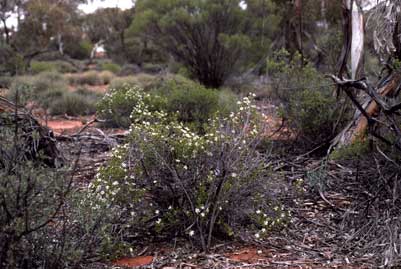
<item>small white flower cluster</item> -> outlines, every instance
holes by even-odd
[[[255,211],[255,218],[259,225],[262,227],[259,232],[258,232],[254,235],[257,239],[267,235],[268,231],[272,230],[273,229],[282,227],[286,225],[286,223],[291,216],[291,215],[290,211],[285,211],[283,204],[282,206],[276,206],[272,208],[273,213],[274,217],[270,217],[267,213],[263,212],[259,209]]]
[[[202,205],[202,206],[195,208],[195,214],[200,215],[200,217],[204,218],[205,217],[207,216],[205,215],[209,213],[209,208],[206,207]]]

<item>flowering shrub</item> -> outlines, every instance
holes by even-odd
[[[264,166],[267,157],[256,151],[261,135],[264,131],[263,121],[248,97],[238,102],[238,112],[233,112],[227,117],[210,119],[206,129],[202,135],[193,131],[178,119],[177,115],[167,113],[163,111],[153,111],[146,101],[147,94],[132,87],[131,92],[135,96],[136,104],[131,115],[132,123],[128,141],[114,149],[113,156],[109,164],[101,169],[91,187],[98,202],[121,209],[122,214],[129,217],[130,226],[137,232],[142,228],[144,233],[150,230],[154,232],[187,236],[199,244],[206,251],[215,236],[232,236],[241,226],[248,225],[263,229],[253,214],[262,207],[267,217],[274,218],[276,214],[270,207],[266,179],[268,175]]]
[[[102,99],[97,106],[97,110],[100,117],[107,120],[107,124],[113,127],[121,127],[128,128],[131,122],[129,116],[136,105],[140,102],[145,102],[147,105],[149,110],[152,111],[160,109],[166,101],[162,97],[156,96],[152,96],[148,93],[144,93],[142,89],[137,86],[131,86],[127,84],[119,88],[111,89]]]

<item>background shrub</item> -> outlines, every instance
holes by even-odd
[[[33,101],[40,105],[44,106],[44,108],[47,108],[49,103],[50,103],[54,100],[53,98],[59,97],[62,93],[66,92],[68,86],[66,81],[62,75],[58,73],[52,72],[43,72],[36,76],[24,76],[16,77],[11,84],[10,89],[7,94],[9,99],[15,100],[17,91],[19,98],[19,104],[24,105],[29,101]]]
[[[88,115],[93,115],[96,111],[96,105],[97,101],[101,98],[100,95],[87,90],[82,88],[74,92],[69,93],[69,92],[65,93],[61,96],[54,100],[49,106],[50,114],[55,115],[64,115],[66,114],[71,116]]]
[[[115,76],[112,72],[108,71],[100,71],[102,72],[94,71],[85,71],[87,72],[76,74],[71,74],[67,76],[68,80],[71,85],[85,85],[98,86],[108,84],[112,81]]]
[[[156,77],[148,74],[141,73],[133,76],[117,77],[113,78],[109,86],[110,89],[116,89],[121,88],[124,86],[139,86],[145,89],[147,89],[152,85],[154,84],[157,79]]]
[[[116,74],[120,72],[122,68],[121,67],[121,66],[115,63],[109,62],[105,62],[101,64],[101,70],[108,71],[113,73]]]
[[[219,110],[219,94],[217,90],[211,89],[206,89],[203,85],[181,77],[177,77],[177,79],[172,79],[162,83],[159,89],[156,89],[157,92],[166,97],[167,101],[166,110],[170,113],[178,112],[178,120],[186,123],[193,123],[197,129],[201,129],[208,119],[212,117]]]
[[[33,61],[31,62],[30,71],[32,74],[38,74],[44,72],[50,72],[69,73],[73,73],[78,71],[79,70],[70,63],[65,61],[57,60],[59,61]]]

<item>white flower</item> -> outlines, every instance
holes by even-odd
[[[188,169],[187,165],[184,165],[183,168],[184,170],[188,170]]]
[[[236,176],[237,178],[237,174],[236,173],[232,173],[231,176],[235,178]]]
[[[196,233],[192,230],[189,231],[189,236],[191,236],[191,237]]]
[[[160,224],[162,220],[161,219],[160,217],[156,222],[158,224]]]
[[[261,214],[261,212],[262,211],[258,210],[257,209],[256,214]]]
[[[254,236],[256,237],[254,238],[258,238],[256,239],[260,238],[260,234],[258,233],[257,232]]]
[[[200,209],[199,208],[195,208],[195,213],[198,214],[200,213]]]
[[[118,185],[120,183],[117,181],[115,181],[111,184],[114,186]]]
[[[157,215],[161,212],[158,210],[156,210],[155,213]]]
[[[205,213],[203,212],[199,215],[201,215],[201,217],[205,217]]]
[[[263,253],[262,250],[259,250],[258,249],[257,254],[262,254]]]
[[[265,233],[266,231],[265,227],[264,229],[263,227],[261,230],[262,233]]]

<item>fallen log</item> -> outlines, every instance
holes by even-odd
[[[9,157],[1,147],[11,146],[11,142],[27,160],[38,160],[50,166],[58,166],[62,164],[64,159],[57,147],[57,144],[52,131],[42,125],[35,119],[31,113],[25,109],[17,106],[15,104],[3,97],[0,97],[0,138],[2,142],[0,145],[0,165],[7,158]]]
[[[360,80],[353,80],[341,79],[333,75],[331,77],[336,84],[344,91],[357,108],[353,118],[347,126],[337,135],[332,144],[339,147],[349,145],[360,139],[363,139],[369,130],[369,127],[375,124],[381,112],[385,112],[386,115],[394,113],[401,108],[401,104],[391,105],[384,101],[384,97],[394,97],[399,94],[399,90],[401,86],[401,73],[393,73],[383,80],[378,87],[373,87],[369,82],[364,79]],[[363,91],[367,96],[363,102],[359,102],[352,91],[356,89]]]

